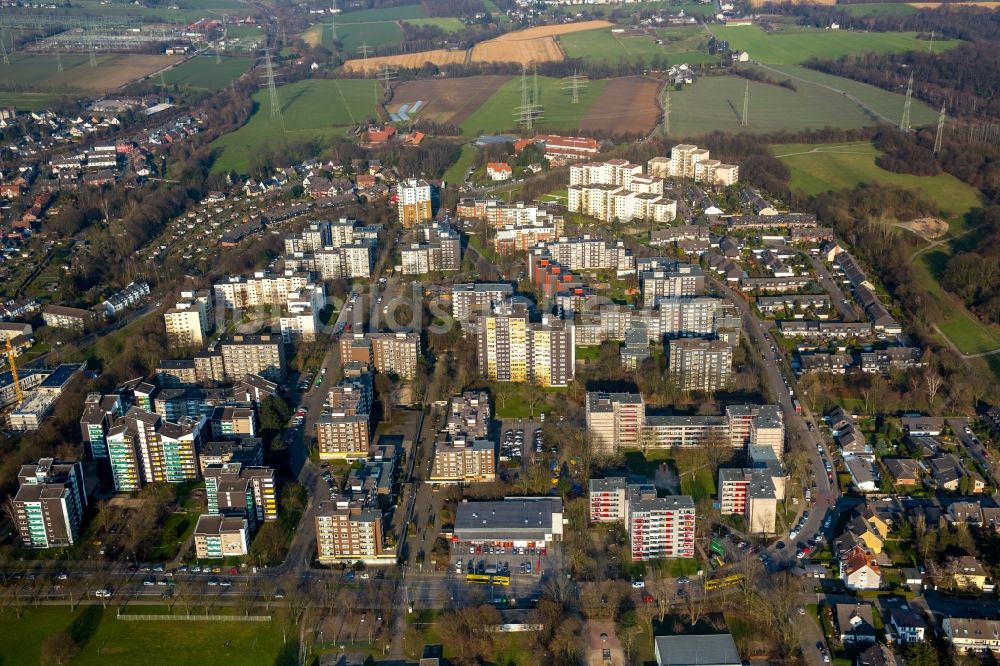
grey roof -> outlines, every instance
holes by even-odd
[[[731,633],[711,635],[692,635],[656,636],[655,643],[659,666],[740,666],[742,662]]]
[[[521,539],[540,540],[553,531],[554,514],[561,514],[563,509],[561,498],[509,498],[503,501],[465,502],[458,504],[454,526],[454,534],[463,540],[490,539],[507,539],[514,537]]]

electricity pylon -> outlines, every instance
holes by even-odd
[[[566,79],[563,84],[564,90],[570,91],[572,100],[571,103],[575,104],[579,104],[579,93],[581,88],[585,88],[588,84],[589,80],[585,75],[581,75],[574,71],[574,74]]]
[[[533,86],[529,84],[527,72],[527,67],[522,68],[521,87],[521,104],[514,109],[514,115],[518,124],[528,130],[533,129],[535,122],[542,118],[542,108],[538,101],[537,74],[535,77]]]
[[[270,50],[265,50],[265,73],[269,95],[270,103],[270,110],[271,118],[280,118],[281,114],[280,104],[276,90],[274,69],[271,59]]]
[[[741,126],[748,126],[749,123],[748,118],[749,85],[749,79],[746,82],[745,92],[741,122]]]
[[[933,152],[935,154],[939,153],[942,147],[944,126],[946,118],[945,106],[942,105],[938,120]]]
[[[904,104],[903,114],[899,128],[901,132],[907,132],[911,129],[910,124],[910,116],[913,86],[913,74],[911,70],[908,82]]]

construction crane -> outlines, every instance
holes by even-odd
[[[24,400],[24,396],[21,387],[17,368],[15,360],[15,353],[9,336],[5,341],[6,343],[6,356],[11,369],[12,379],[17,403],[15,404],[20,405]]]

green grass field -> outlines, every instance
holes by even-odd
[[[191,59],[163,73],[163,81],[169,85],[177,84],[183,86],[200,89],[217,90],[224,87],[247,71],[253,63],[253,59],[248,57],[224,57],[217,63],[215,56],[200,56]]]
[[[834,127],[856,128],[873,124],[872,119],[855,104],[845,97],[832,91],[813,86],[800,86],[797,92],[775,85],[753,82],[749,84],[749,125],[741,127],[740,122],[747,80],[736,76],[701,77],[681,91],[670,93],[671,110],[670,133],[679,136],[692,136],[716,130],[732,132],[759,132],[796,131],[813,128]]]
[[[598,100],[607,84],[606,80],[591,81],[587,87],[580,91],[580,102],[575,105],[569,103],[569,98],[560,79],[538,77],[539,101],[545,107],[544,118],[536,123],[538,128],[559,129],[572,129],[577,125],[591,106]],[[461,124],[464,135],[477,136],[483,133],[496,132],[515,128],[513,109],[519,105],[521,100],[520,79],[514,78],[505,84]]]
[[[697,502],[712,497],[716,491],[714,476],[710,467],[705,467],[692,474],[684,474],[681,479],[681,494],[690,495]]]
[[[343,46],[345,55],[356,57],[360,53],[359,48],[365,45],[375,48],[402,44],[403,32],[397,21],[402,20],[427,18],[426,10],[419,4],[414,4],[344,13],[336,17],[336,36]],[[328,47],[332,46],[332,34],[327,23],[327,28],[324,32],[323,45]]]
[[[905,94],[887,91],[874,86],[842,77],[834,76],[796,65],[779,65],[760,70],[778,82],[784,78],[772,69],[785,74],[800,88],[810,87],[809,81],[818,86],[828,86],[845,92],[855,97],[867,106],[898,124],[905,101]],[[938,112],[919,100],[913,99],[911,105],[911,121],[914,126],[936,124],[938,117]]]
[[[966,215],[971,209],[984,205],[978,190],[946,173],[933,176],[917,176],[888,172],[878,167],[874,161],[879,152],[868,142],[841,145],[808,145],[796,144],[776,145],[771,148],[792,170],[791,187],[812,194],[856,186],[861,183],[876,182],[910,189],[936,201],[949,225],[949,235],[953,237],[967,232]],[[945,243],[915,257],[912,263],[916,280],[927,294],[940,304],[939,311],[945,315],[936,325],[962,353],[973,354],[1000,348],[1000,327],[984,325],[954,297],[943,290],[939,282],[951,251],[950,245]]]
[[[438,17],[436,18],[419,18],[403,19],[408,23],[418,26],[435,26],[447,32],[458,32],[468,27],[458,19],[450,17]]]
[[[22,110],[29,111],[43,109],[51,106],[63,96],[56,93],[22,93],[18,92],[2,91],[0,94],[0,106],[7,107],[12,107],[18,110]]]
[[[169,22],[192,22],[200,18],[210,18],[225,14],[246,13],[245,5],[236,0],[177,0],[157,6],[147,6],[134,4],[123,0],[114,0],[108,4],[102,4],[100,0],[77,0],[71,6],[59,7],[58,12],[81,15],[126,15],[157,19]],[[171,9],[174,5],[178,9]]]
[[[313,137],[328,137],[343,134],[346,128],[374,116],[375,102],[380,90],[378,82],[373,80],[305,80],[277,88],[282,114],[280,118],[272,119],[269,112],[270,107],[266,91],[260,91],[253,96],[256,108],[248,123],[239,129],[216,140],[211,147],[222,151],[214,167],[218,170],[234,169],[244,173],[250,168],[252,151],[269,144]]]
[[[445,171],[443,178],[447,184],[461,184],[465,179],[465,175],[468,169],[473,163],[479,150],[474,146],[470,144],[463,144],[461,153],[459,159]]]
[[[874,163],[879,153],[869,142],[840,145],[776,145],[772,147],[775,155],[782,159],[792,170],[791,189],[801,189],[809,194],[854,187],[861,183],[877,182],[913,190],[936,201],[950,222],[954,222],[953,234],[964,229],[964,216],[971,209],[982,205],[982,199],[975,189],[946,172],[933,176],[917,176],[906,174],[898,174],[883,170]]]
[[[140,663],[146,666],[194,666],[218,659],[231,663],[265,666],[296,663],[297,645],[282,646],[281,628],[275,623],[213,622],[186,621],[178,622],[142,621],[120,621],[115,618],[115,611],[97,606],[88,606],[71,613],[66,607],[40,607],[28,609],[19,620],[11,610],[0,613],[0,663],[12,666],[44,665],[40,657],[41,644],[47,636],[66,630],[81,648],[70,663],[74,666],[123,666]],[[163,613],[163,608],[136,606],[128,611],[139,613]]]
[[[83,54],[66,54],[60,55],[58,61],[55,56],[44,54],[31,54],[20,52],[10,56],[10,66],[0,66],[0,86],[7,87],[30,86],[36,88],[45,88],[47,79],[57,78],[68,70],[89,63],[89,55]],[[64,72],[59,72],[58,66],[59,60],[61,60]]]
[[[645,2],[629,3],[628,9],[634,12],[663,10],[673,13],[684,11],[687,15],[708,16],[714,13],[714,3],[654,1],[655,2]],[[597,16],[605,16],[622,7],[619,3],[587,5],[586,10],[589,14]]]
[[[861,16],[895,14],[907,15],[916,13],[917,9],[906,3],[889,3],[859,4],[850,4],[838,6],[839,9],[848,13],[854,16]]]
[[[728,40],[732,49],[747,51],[753,60],[770,64],[796,64],[813,57],[834,59],[843,56],[868,52],[879,53],[927,50],[929,42],[917,39],[917,33],[907,32],[881,33],[870,33],[841,30],[837,31],[803,28],[798,26],[779,32],[768,34],[755,25],[747,26],[713,27],[712,31],[719,39]],[[955,46],[960,42],[956,40],[934,40],[933,49],[938,52]]]
[[[664,45],[658,45],[652,36],[643,34],[632,36],[612,33],[608,28],[561,35],[558,40],[568,57],[613,65],[623,61],[630,62],[640,59],[644,62],[651,62],[656,55],[664,55],[669,65],[682,63],[697,64],[717,61],[717,57],[707,53],[707,37],[701,28],[682,29],[656,31],[666,41]]]

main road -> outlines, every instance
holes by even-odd
[[[825,515],[835,512],[840,493],[835,474],[832,481],[827,472],[825,462],[832,464],[826,453],[826,445],[814,418],[802,400],[797,400],[802,414],[797,413],[792,401],[796,397],[792,394],[794,379],[776,342],[768,333],[763,322],[757,318],[744,298],[726,285],[708,276],[709,282],[722,294],[729,298],[739,310],[744,331],[753,342],[753,346],[760,355],[763,378],[769,391],[769,399],[780,406],[783,412],[788,448],[802,447],[807,454],[815,485],[812,489],[812,497],[815,501],[811,508],[806,502],[800,508],[798,518],[808,509],[809,515],[799,532],[803,540],[823,531],[822,527]],[[779,540],[769,547],[769,554],[774,563],[784,563],[795,559],[796,551],[794,542],[778,549]]]

